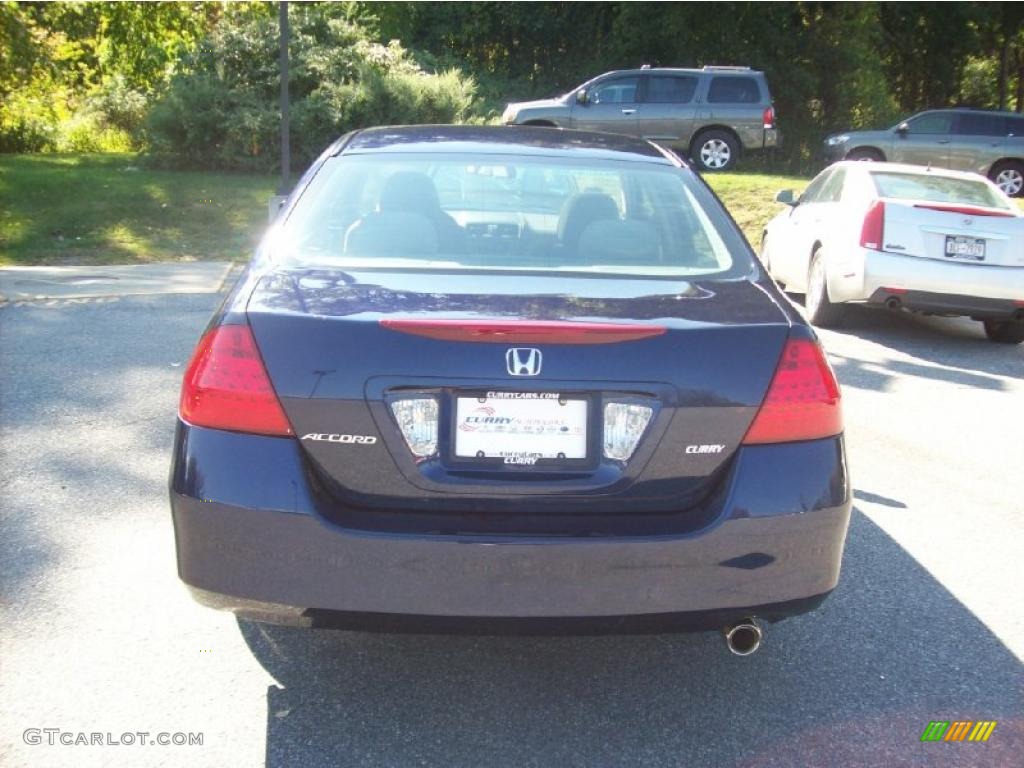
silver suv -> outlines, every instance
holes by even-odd
[[[664,144],[693,159],[700,171],[719,171],[732,169],[742,153],[781,146],[781,134],[775,126],[775,113],[764,73],[745,67],[706,66],[701,69],[651,68],[646,66],[640,69],[614,71],[600,75],[558,98],[508,104],[502,118],[503,124],[536,125],[608,132],[632,135]]]
[[[830,136],[825,141],[825,155],[829,162],[845,159],[889,161],[939,167],[979,173],[991,179],[1008,195],[1018,197],[1024,194],[1024,116],[1018,113],[965,109],[940,109],[921,112],[888,129],[873,131],[852,131]]]

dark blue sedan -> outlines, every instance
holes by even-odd
[[[836,587],[851,506],[838,385],[812,330],[770,280],[716,197],[675,155],[637,139],[541,128],[423,126],[359,131],[340,138],[306,172],[240,280],[201,338],[184,378],[170,483],[180,576],[200,601],[256,620],[363,629],[485,632],[625,632],[723,628],[734,653],[752,653],[761,641],[761,623],[812,610]]]

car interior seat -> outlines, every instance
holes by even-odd
[[[412,212],[383,211],[371,214],[354,222],[345,233],[343,248],[345,255],[369,257],[425,257],[437,254],[439,247],[438,232],[433,222],[424,215]]]
[[[661,244],[657,229],[651,222],[640,220],[601,219],[588,224],[579,237],[578,252],[584,254],[597,265],[633,265],[656,266],[661,264]]]
[[[463,231],[454,219],[442,209],[435,184],[425,173],[402,171],[393,174],[387,179],[381,191],[378,205],[380,213],[413,213],[424,217],[436,227],[436,238],[442,250],[447,251],[457,250],[462,243]]]

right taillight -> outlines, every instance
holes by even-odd
[[[884,232],[885,203],[877,199],[867,211],[862,226],[860,238],[860,246],[874,250],[883,250]]]
[[[843,428],[838,384],[819,344],[810,339],[789,339],[786,344],[764,400],[743,441],[744,445],[798,441],[829,437],[841,433]]]
[[[769,106],[763,110],[763,129],[770,129],[774,128],[776,116],[775,115],[775,110],[773,106]]]

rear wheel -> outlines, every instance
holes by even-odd
[[[845,311],[842,305],[832,303],[829,298],[824,260],[822,252],[818,249],[812,258],[808,274],[805,304],[808,318],[813,325],[826,328],[841,325]]]
[[[846,155],[846,159],[850,160],[872,162],[880,162],[884,161],[884,157],[880,151],[869,147],[860,147],[852,150]]]
[[[1019,344],[1024,342],[1024,321],[1002,321],[984,320],[983,324],[986,336],[993,342],[1011,344]]]
[[[729,133],[719,130],[710,130],[700,134],[694,143],[692,155],[700,170],[713,172],[730,170],[735,166],[739,153],[739,145],[735,138]]]
[[[990,179],[1006,194],[1011,197],[1020,197],[1024,192],[1024,163],[1013,161],[1003,161],[994,165],[990,173]]]

